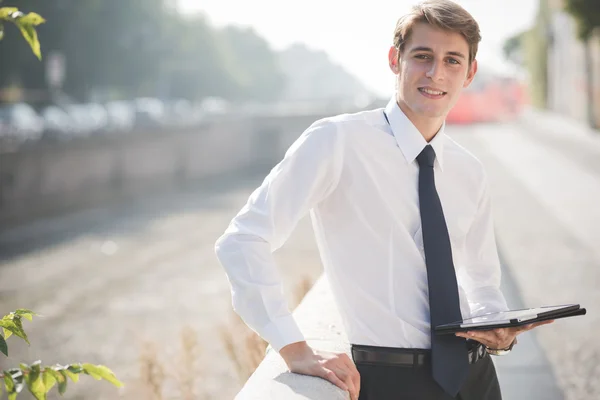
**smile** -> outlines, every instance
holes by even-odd
[[[420,92],[428,97],[433,98],[440,98],[447,94],[447,92],[437,90],[423,87],[424,88],[417,88]]]

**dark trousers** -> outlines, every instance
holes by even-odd
[[[429,363],[419,366],[396,366],[365,364],[355,363],[361,376],[361,387],[359,400],[502,400],[501,393],[494,365],[490,355],[486,354],[483,358],[470,366],[470,375],[457,397],[452,397],[444,392],[441,388],[433,379],[431,372],[431,367]]]

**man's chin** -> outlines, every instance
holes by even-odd
[[[437,109],[427,108],[423,108],[419,110],[418,114],[423,117],[426,118],[445,118],[448,113],[448,111],[449,110],[436,108]]]

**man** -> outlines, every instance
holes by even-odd
[[[470,85],[477,71],[476,55],[480,36],[478,24],[466,10],[449,0],[429,0],[417,5],[398,21],[388,56],[390,69],[396,76],[396,95],[385,108],[336,116],[315,122],[294,143],[241,210],[216,244],[216,252],[228,275],[232,288],[234,308],[248,325],[272,345],[293,372],[321,377],[349,392],[352,400],[431,399],[494,400],[502,398],[490,353],[497,355],[512,349],[518,334],[535,326],[443,336],[433,334],[430,327],[483,313],[508,309],[500,288],[500,268],[494,237],[489,189],[480,161],[444,134],[444,120],[463,89]],[[286,304],[271,252],[282,246],[300,219],[310,211],[321,259],[352,346],[352,357],[322,352],[308,347]]]

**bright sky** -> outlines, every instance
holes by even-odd
[[[278,51],[296,42],[302,42],[311,48],[326,51],[334,62],[342,65],[370,88],[380,94],[387,96],[393,92],[393,76],[387,65],[387,52],[392,42],[393,31],[397,20],[417,0],[371,0],[367,1],[307,0],[292,2],[277,0],[179,0],[181,10],[188,12],[203,11],[215,26],[234,24],[251,26]],[[506,38],[531,26],[538,8],[538,0],[454,0],[466,8],[479,22],[483,38],[478,55],[480,64],[502,71],[508,68],[501,55],[502,43]]]

